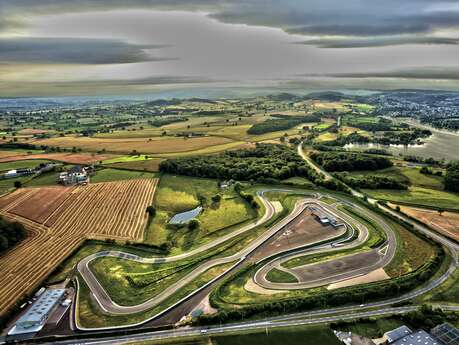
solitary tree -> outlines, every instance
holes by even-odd
[[[150,205],[148,207],[147,205],[146,211],[149,215],[151,217],[155,217],[156,213],[156,210],[154,206]]]
[[[195,230],[199,228],[200,227],[200,223],[197,219],[194,219],[190,220],[188,224],[188,228],[191,230]]]

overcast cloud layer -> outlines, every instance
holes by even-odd
[[[81,94],[92,87],[91,93],[131,92],[169,85],[200,84],[236,86],[279,86],[330,88],[336,87],[369,88],[426,87],[458,89],[459,61],[459,4],[457,0],[371,0],[243,0],[226,1],[194,0],[0,0],[0,96],[53,95],[60,92]]]

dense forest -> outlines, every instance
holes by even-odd
[[[391,177],[378,175],[353,176],[345,172],[334,173],[336,177],[349,186],[353,188],[372,189],[386,189],[405,190],[409,189],[407,185]]]
[[[25,229],[21,224],[16,222],[12,223],[6,222],[4,219],[0,218],[0,253],[1,253],[8,249],[12,247],[22,240],[28,235]]]
[[[359,153],[339,152],[311,152],[310,156],[314,161],[320,165],[326,170],[330,172],[341,171],[371,170],[377,170],[387,168],[393,165],[391,161],[386,157],[374,156]]]
[[[303,159],[297,154],[295,150],[286,146],[270,144],[257,144],[255,148],[230,151],[221,154],[209,156],[196,156],[166,160],[160,163],[160,171],[170,173],[192,176],[222,179],[251,180],[262,182],[269,182],[269,180],[281,180],[296,176],[300,176],[308,178],[313,177],[314,173]]]
[[[455,192],[459,192],[459,162],[455,162],[450,164],[447,168],[445,178],[445,189],[451,191]]]
[[[316,116],[292,116],[284,115],[278,114],[280,115],[271,115],[275,119],[270,119],[260,123],[255,124],[248,129],[247,132],[249,134],[253,134],[257,135],[261,134],[289,129],[302,123],[306,123],[319,122],[320,118]]]
[[[427,123],[436,128],[445,129],[455,131],[459,130],[459,118],[437,118],[433,119],[429,118],[422,118],[421,116],[421,123]]]
[[[194,156],[181,158],[171,159],[161,162],[159,168],[161,172],[191,176],[221,179],[234,179],[244,181],[249,181],[274,184],[291,177],[303,177],[318,185],[334,190],[348,192],[349,190],[345,185],[338,181],[325,179],[311,168],[297,153],[295,149],[288,146],[272,144],[257,144],[255,148],[251,149],[244,149],[229,151],[221,154],[208,156]]]

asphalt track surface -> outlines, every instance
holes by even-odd
[[[105,254],[97,253],[92,258],[88,257],[78,264],[78,269],[89,286],[92,292],[103,309],[107,306],[115,311],[120,311],[127,314],[151,308],[148,304],[153,302],[148,301],[138,306],[119,306],[113,303],[110,298],[89,269],[87,264],[92,260],[101,255],[114,256],[121,256],[125,258],[141,262],[144,260],[158,260],[153,262],[171,262],[185,258],[208,249],[223,242],[232,237],[231,235],[240,234],[253,228],[249,225],[229,235],[230,237],[218,240],[179,256],[166,258],[142,258],[131,254],[119,252],[105,252]],[[439,277],[430,281],[422,287],[404,295],[378,302],[350,307],[345,307],[333,309],[316,311],[325,315],[332,313],[360,310],[370,308],[379,308],[388,306],[394,303],[406,301],[423,294],[442,284],[456,269],[458,262],[458,255],[459,245],[437,234],[426,227],[413,222],[407,218],[386,207],[378,206],[385,211],[407,222],[413,224],[414,228],[422,232],[447,248],[453,259],[447,271]],[[233,256],[234,259],[239,260],[235,267],[245,260],[246,256],[267,240],[281,229],[299,214],[302,210],[297,203],[294,211],[255,241],[247,248]],[[256,222],[259,225],[268,220],[274,215],[274,207],[268,200],[264,199],[262,193],[259,196],[266,208],[264,216]],[[329,174],[309,160],[299,146],[298,153],[316,170],[327,178],[334,178]],[[171,307],[163,312],[137,324],[139,325],[151,320],[168,311]],[[109,327],[100,329],[112,329],[130,327],[136,325],[125,325],[118,327]],[[362,198],[362,194],[354,190],[350,190],[354,196]],[[368,199],[370,203],[377,205],[375,199]],[[242,328],[246,327],[250,327],[249,323],[243,323]],[[394,248],[395,252],[395,246],[388,245],[387,249]],[[105,294],[107,299],[99,300]],[[86,329],[78,327],[81,331]],[[184,301],[180,300],[176,305]],[[337,319],[343,319],[342,315]],[[192,293],[197,294],[198,290]],[[287,318],[291,316],[286,316],[282,318]],[[352,203],[351,206],[356,207]],[[307,315],[311,315],[310,311]]]
[[[326,244],[279,256],[267,263],[256,272],[254,276],[254,282],[260,286],[267,289],[282,290],[291,290],[311,288],[325,285],[353,278],[367,274],[379,268],[383,268],[392,261],[396,251],[396,237],[393,231],[382,218],[373,213],[368,211],[357,205],[351,205],[356,210],[364,217],[378,224],[385,233],[387,239],[384,244],[378,248],[368,251],[341,257],[322,263],[316,263],[291,269],[283,267],[282,264],[292,259],[306,255],[328,252],[332,252],[355,248],[365,243],[369,235],[368,230],[364,225],[359,223],[353,218],[338,210],[336,203],[332,205],[327,205],[321,204],[321,206],[326,212],[343,221],[346,227],[352,228],[351,222],[357,226],[359,233],[358,237],[353,241],[347,243],[347,239],[338,239]],[[289,273],[296,277],[298,281],[297,283],[274,283],[266,279],[267,274],[273,267]],[[356,265],[353,267],[335,267],[344,260],[351,261],[359,261],[365,265]]]
[[[273,236],[299,215],[309,203],[314,202],[316,199],[305,199],[300,202],[297,202],[292,212],[273,226],[252,242],[245,248],[237,253],[227,257],[219,258],[210,260],[202,264],[181,280],[170,286],[154,297],[138,305],[124,306],[118,304],[114,302],[89,268],[89,264],[91,261],[101,257],[117,257],[141,263],[158,263],[171,262],[183,259],[200,252],[202,252],[222,243],[221,239],[208,244],[193,251],[176,256],[164,258],[145,258],[135,255],[123,252],[113,251],[100,252],[89,256],[80,261],[76,267],[90,289],[95,299],[103,311],[108,313],[122,315],[142,312],[150,309],[156,306],[188,284],[201,274],[214,266],[235,262],[234,265],[221,275],[222,276],[246,259],[249,254],[250,254]],[[259,193],[259,196],[265,206],[266,211],[263,217],[258,221],[244,227],[244,231],[239,230],[229,235],[225,240],[232,238],[261,224],[274,216],[274,206],[263,195],[263,193]],[[142,324],[163,314],[163,312],[142,322]],[[206,284],[192,293],[196,293],[207,286]],[[178,304],[191,296],[189,295],[174,305]],[[86,329],[80,326],[76,323],[78,329]],[[212,282],[221,276],[215,278]]]

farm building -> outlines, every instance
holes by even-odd
[[[9,178],[14,178],[22,176],[25,176],[33,174],[33,170],[32,169],[24,168],[20,168],[18,169],[10,170],[2,175],[2,178],[8,179]]]
[[[65,294],[65,289],[48,289],[44,291],[32,305],[30,309],[16,321],[15,325],[7,335],[16,335],[30,333],[35,333],[42,329],[54,308],[63,298]]]
[[[89,177],[94,175],[95,171],[94,167],[89,167],[87,166],[85,167],[78,165],[69,169],[68,171],[60,173],[58,178],[58,182],[67,185],[81,184],[85,184],[89,182]]]
[[[26,176],[35,174],[39,174],[53,170],[55,168],[56,164],[47,164],[41,163],[41,164],[32,169],[28,168],[21,168],[10,170],[9,171],[5,173],[0,175],[0,178],[4,179],[20,177],[21,176]]]

